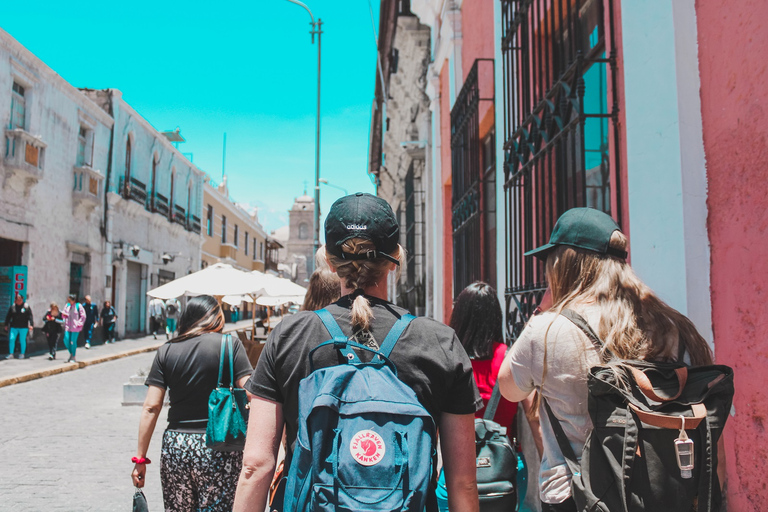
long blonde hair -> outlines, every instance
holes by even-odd
[[[357,260],[346,260],[338,257],[326,251],[326,255],[331,266],[336,269],[336,273],[346,288],[355,290],[368,288],[377,284],[389,271],[391,262],[384,258],[380,258]],[[351,313],[351,323],[354,329],[370,330],[371,322],[374,318],[370,303],[362,294],[358,294],[353,301]],[[365,253],[376,249],[371,241],[361,238],[354,238],[346,241],[341,245],[343,253],[354,254]],[[398,279],[405,262],[405,251],[399,244],[396,253],[391,254],[401,262],[398,268]]]
[[[605,349],[620,359],[639,359],[663,361],[674,361],[678,358],[680,342],[684,345],[693,365],[712,364],[712,353],[709,346],[688,318],[661,300],[635,273],[624,259],[562,245],[556,248],[547,259],[547,277],[552,294],[554,312],[580,305],[593,304],[600,308],[600,319],[596,334],[605,342]],[[609,243],[610,248],[626,250],[628,242],[627,237],[619,231],[614,231]]]

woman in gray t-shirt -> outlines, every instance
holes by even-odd
[[[605,343],[604,349],[620,359],[675,361],[683,352],[693,365],[712,364],[710,348],[689,319],[660,300],[650,288],[641,281],[626,261],[628,240],[614,220],[606,214],[590,208],[574,208],[563,214],[555,225],[549,243],[526,254],[546,260],[546,273],[553,304],[549,311],[532,318],[508,353],[499,375],[500,388],[506,399],[513,401],[523,400],[536,389],[546,399],[562,427],[577,457],[581,456],[586,439],[592,427],[587,408],[587,375],[590,367],[601,363],[601,355],[576,326],[559,314],[566,308],[580,314]],[[576,512],[576,506],[571,496],[571,477],[546,414],[540,414],[544,450],[538,479],[543,512]]]

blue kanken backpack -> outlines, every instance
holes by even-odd
[[[414,317],[405,314],[395,323],[378,350],[348,340],[330,313],[324,309],[316,312],[333,338],[314,348],[309,355],[311,373],[300,382],[298,432],[285,492],[284,512],[335,511],[339,512],[378,511],[424,511],[433,467],[432,463],[435,450],[436,429],[434,420],[418,400],[414,391],[397,377],[395,367],[388,358],[399,337]],[[347,363],[315,370],[313,364],[314,351],[330,346],[346,357]],[[369,363],[362,362],[351,347],[375,353]]]

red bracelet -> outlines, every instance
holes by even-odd
[[[134,457],[130,460],[136,464],[149,464],[151,463],[150,459],[149,459],[145,457]]]

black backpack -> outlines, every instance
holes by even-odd
[[[732,368],[721,365],[690,367],[676,363],[657,363],[646,361],[623,361],[618,364],[608,364],[591,368],[588,377],[588,408],[593,427],[584,447],[581,462],[577,459],[559,421],[545,400],[543,402],[562,453],[572,476],[571,489],[578,511],[621,512],[653,511],[658,512],[716,512],[720,510],[721,496],[717,472],[717,443],[730,411],[734,391]],[[600,351],[603,343],[583,318],[571,310],[563,310],[562,314],[582,330]]]

